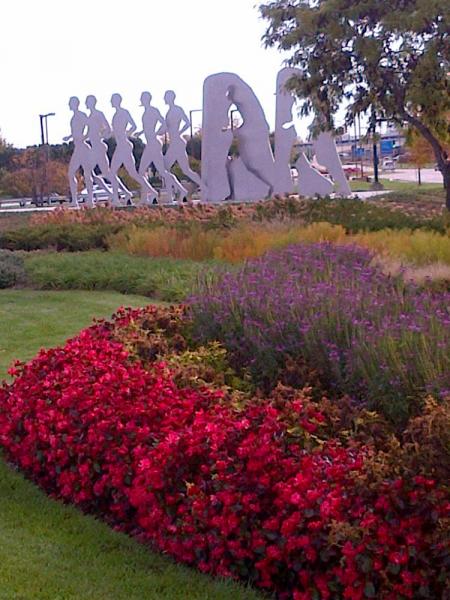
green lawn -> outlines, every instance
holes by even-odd
[[[109,316],[121,305],[137,306],[148,304],[150,300],[141,296],[125,295],[113,292],[57,291],[0,290],[0,379],[5,375],[8,367],[14,359],[28,360],[34,356],[39,349],[60,344],[86,326],[90,324],[94,316],[99,317]]]
[[[127,536],[117,533],[93,518],[83,515],[75,509],[50,500],[33,485],[14,472],[0,460],[0,600],[257,600],[261,595],[232,583],[203,576],[193,570],[178,566],[168,559],[153,553]],[[0,295],[0,378],[5,375],[7,366],[14,358],[29,359],[43,346],[57,345],[89,324],[94,316],[108,316],[122,304],[138,306],[149,302],[143,297],[100,292],[43,292],[24,290],[1,290]]]
[[[415,182],[410,182],[385,179],[381,178],[380,182],[386,190],[395,191],[417,192],[422,194],[428,191],[436,191],[443,190],[443,185],[438,183],[425,183],[420,186]],[[361,181],[355,181],[350,181],[350,186],[353,191],[367,191],[371,190],[372,183]]]

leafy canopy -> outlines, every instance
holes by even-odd
[[[308,114],[312,109],[324,119],[324,126],[332,128],[334,115],[343,102],[347,102],[347,121],[351,122],[356,114],[375,107],[384,118],[401,121],[418,119],[444,142],[449,139],[448,123],[445,114],[450,108],[450,100],[448,79],[450,3],[443,0],[277,0],[260,5],[260,13],[269,23],[264,39],[266,46],[273,46],[289,53],[288,63],[301,69],[300,77],[291,80],[289,86],[301,99],[301,114]]]

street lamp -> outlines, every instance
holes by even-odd
[[[49,158],[48,133],[48,123],[47,119],[51,116],[55,116],[54,112],[50,113],[42,114],[39,115],[40,122],[41,136],[41,146],[46,148],[44,165],[43,184],[41,187],[41,202],[43,201],[44,187],[48,194],[47,175],[47,165]]]
[[[50,116],[55,116],[56,113],[52,112],[50,113],[44,114],[40,114],[39,116],[40,120],[41,138],[41,144],[44,145],[48,144],[48,125],[47,118]]]
[[[373,140],[373,157],[374,177],[374,181],[371,187],[374,190],[383,190],[384,186],[379,182],[379,161],[377,141],[376,134],[376,128],[377,122],[381,122],[385,119],[377,119],[375,110],[372,110],[372,113],[370,123],[370,128],[372,132]]]
[[[189,111],[190,129],[190,134],[191,140],[193,137],[193,130],[192,115],[195,113],[199,112],[203,112],[203,109],[194,109]]]

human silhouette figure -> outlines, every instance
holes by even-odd
[[[89,206],[93,207],[93,189],[91,148],[86,142],[86,134],[88,126],[88,118],[86,114],[79,110],[80,102],[79,97],[71,97],[69,101],[69,107],[72,111],[73,115],[70,122],[71,134],[62,139],[66,142],[73,141],[74,145],[74,150],[70,160],[68,174],[71,196],[71,202],[74,207],[79,207],[78,198],[78,188],[77,173],[80,167],[82,168],[84,177],[85,185],[88,193],[87,202]]]
[[[112,200],[112,194],[111,189],[105,184],[105,179],[111,181],[110,167],[107,152],[108,148],[104,140],[111,136],[111,129],[105,116],[101,111],[96,108],[97,101],[96,97],[92,95],[88,95],[86,99],[86,106],[89,111],[87,123],[88,127],[87,138],[91,147],[91,168],[94,180],[100,185]],[[96,175],[94,171],[97,166],[100,171],[100,176]],[[131,194],[125,187],[124,191],[131,199]]]
[[[133,146],[129,138],[133,135],[137,128],[136,124],[128,111],[121,106],[122,98],[120,94],[114,93],[111,98],[111,104],[115,111],[112,121],[112,130],[117,144],[111,162],[111,181],[113,189],[113,203],[119,203],[118,191],[121,183],[118,174],[119,168],[123,165],[132,178],[141,185],[141,198],[145,203],[150,202],[157,201],[157,191],[151,186],[146,178],[138,173],[133,153]]]
[[[165,168],[168,172],[176,162],[177,162],[183,173],[199,186],[201,185],[201,180],[198,174],[190,168],[189,160],[186,149],[186,141],[181,135],[188,130],[190,126],[190,121],[183,109],[175,104],[176,95],[174,91],[170,90],[165,93],[164,99],[169,108],[165,120],[170,142],[169,147],[164,157]]]
[[[267,197],[271,197],[273,193],[274,159],[269,141],[269,126],[265,117],[263,109],[250,87],[236,76],[236,83],[229,86],[227,96],[239,111],[243,121],[240,126],[234,129],[234,134],[238,141],[240,158],[247,170],[256,177],[268,187]]]
[[[204,82],[203,97],[202,164],[202,200],[206,202],[220,202],[228,198],[232,198],[234,193],[233,188],[233,182],[230,172],[229,152],[233,141],[233,133],[230,127],[230,120],[229,113],[232,103],[227,96],[227,91],[233,80],[227,73],[220,73],[209,76]]]
[[[301,73],[298,69],[286,67],[279,72],[277,78],[276,103],[275,142],[275,162],[274,185],[274,194],[290,194],[294,192],[294,183],[292,178],[290,165],[292,149],[297,137],[297,133],[295,125],[293,121],[293,109],[295,102],[295,97],[293,93],[286,88],[286,84],[292,77]]]
[[[166,188],[170,187],[171,191],[172,199],[175,191],[181,194],[184,199],[187,195],[187,191],[178,180],[165,166],[162,144],[158,136],[163,135],[166,131],[166,124],[159,110],[155,107],[151,105],[152,95],[148,92],[143,92],[141,96],[141,104],[144,108],[142,120],[143,130],[135,135],[139,136],[144,134],[146,141],[146,146],[142,155],[139,170],[140,177],[145,177],[149,168],[152,163],[165,182]]]

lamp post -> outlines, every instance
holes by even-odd
[[[192,118],[193,114],[199,112],[203,112],[203,109],[194,109],[189,111],[190,129],[190,134],[191,140],[193,137],[193,127]]]
[[[48,117],[56,115],[53,111],[49,113],[39,115],[40,122],[41,138],[41,144],[44,149],[45,147],[44,173],[43,176],[43,185],[41,185],[41,203],[43,200],[43,196],[44,186],[48,195],[47,184],[47,165],[49,158],[48,133]]]
[[[371,186],[373,190],[381,190],[385,188],[379,181],[379,165],[378,148],[376,136],[376,128],[377,120],[375,111],[373,109],[372,113],[370,127],[372,132],[373,140],[373,157],[374,177],[374,181],[372,186]]]
[[[39,116],[40,120],[41,138],[41,144],[44,145],[48,144],[48,124],[47,120],[49,116],[55,116],[56,113],[52,112],[50,113],[44,114],[40,114]]]

